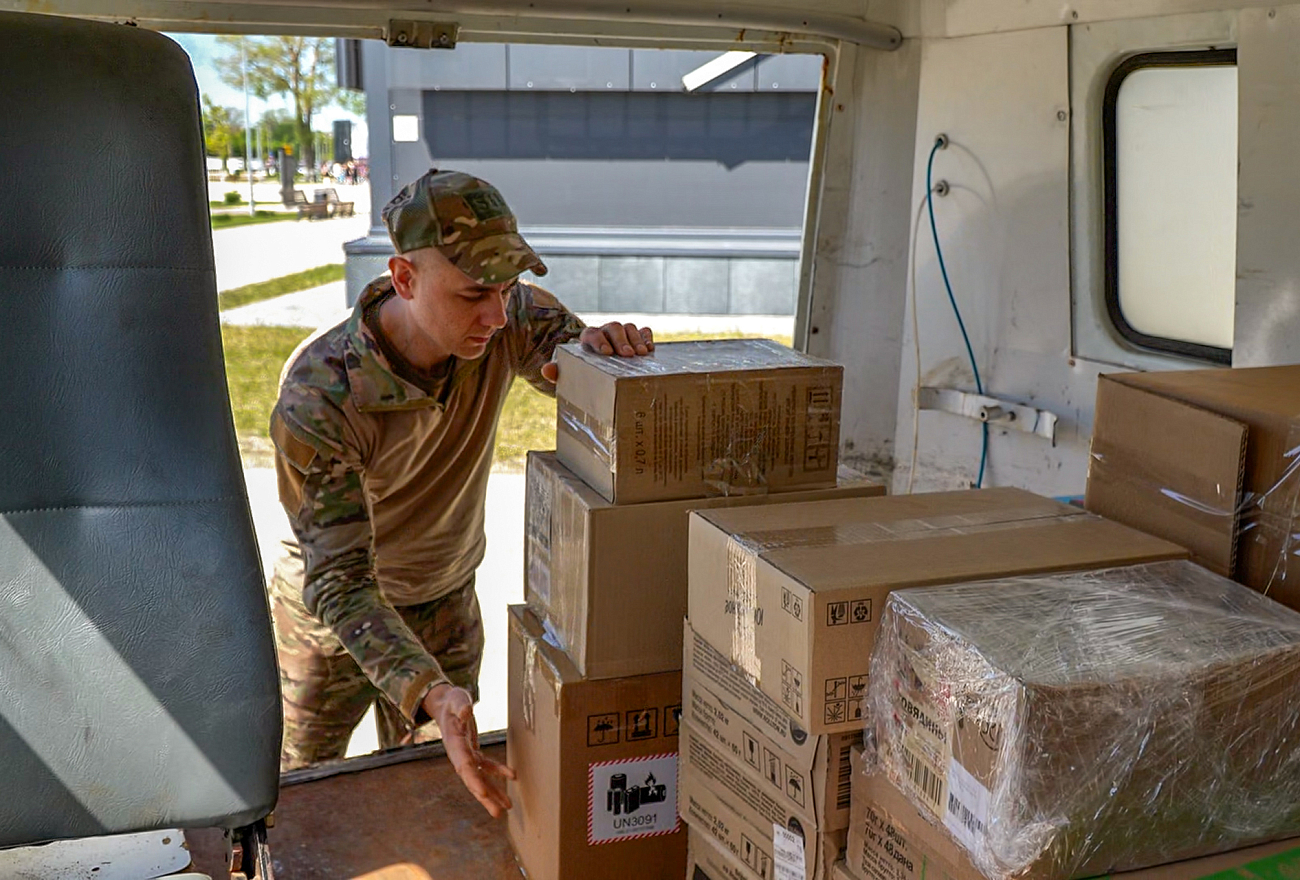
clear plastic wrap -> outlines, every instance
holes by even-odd
[[[561,459],[608,500],[620,503],[756,493],[833,486],[838,462],[838,431],[842,368],[767,340],[723,340],[659,344],[651,355],[633,358],[603,356],[575,344],[561,347],[557,447]]]
[[[793,367],[828,367],[829,362],[803,353],[769,339],[722,339],[657,344],[654,352],[649,355],[630,358],[601,355],[585,346],[572,344],[567,347],[573,354],[608,374],[621,378],[653,377],[669,375],[748,371]]]
[[[1300,834],[1300,615],[1190,562],[1169,562],[1100,571],[898,591],[890,595],[874,654],[867,702],[868,738],[875,742],[875,763],[930,820],[944,826],[987,877],[1065,880],[1179,860]]]

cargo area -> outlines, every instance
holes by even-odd
[[[1300,4],[1223,0],[850,0],[682,2],[387,0],[41,0],[0,11],[0,142],[13,169],[0,186],[0,752],[0,880],[1292,880],[1300,876],[1300,258],[1300,175]],[[325,132],[254,155],[248,102],[272,92],[262,44],[245,36],[318,42],[335,81],[319,88],[367,129],[367,156],[317,162]],[[242,128],[203,92],[195,45],[180,35],[221,37],[223,82],[250,77]],[[251,373],[270,395],[254,417],[239,402]],[[268,230],[235,248],[213,231],[234,223]],[[296,163],[343,190],[295,191]],[[305,288],[256,275],[261,261],[290,266]],[[272,328],[265,352],[236,348],[247,327]],[[226,182],[246,187],[249,203],[213,196]],[[256,192],[284,202],[259,219]]]

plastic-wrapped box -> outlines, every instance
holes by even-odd
[[[1290,563],[1298,549],[1300,498],[1300,365],[1243,369],[1217,369],[1104,375],[1099,379],[1086,498],[1087,509],[1189,548],[1194,561],[1235,579],[1293,608],[1300,608],[1300,568]]]
[[[889,598],[874,656],[866,709],[879,767],[931,821],[943,825],[987,877],[1065,880],[1195,857],[1300,834],[1300,615],[1223,577],[1187,562],[1166,562],[1094,572],[1020,578],[895,592]]]
[[[634,358],[605,357],[574,343],[559,348],[557,456],[606,500],[619,504],[830,487],[836,484],[843,367],[767,340],[722,340],[658,344],[651,355]]]

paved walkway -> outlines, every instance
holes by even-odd
[[[249,225],[214,231],[212,236],[216,263],[217,289],[222,291],[314,268],[323,265],[344,262],[343,243],[366,236],[369,229],[368,216],[313,221],[295,220]]]
[[[334,324],[347,314],[345,283],[341,281],[226,311],[221,314],[222,322],[231,324],[309,327],[315,328]],[[790,316],[614,315],[584,314],[582,319],[595,327],[613,320],[634,322],[639,326],[648,326],[660,333],[678,333],[689,332],[709,334],[741,333],[766,336],[792,336],[794,319]]]

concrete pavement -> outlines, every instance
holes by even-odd
[[[345,282],[336,282],[326,285],[225,311],[220,315],[224,324],[296,326],[314,328],[331,325],[347,313]],[[792,336],[794,320],[792,316],[732,315],[717,316],[703,315],[622,315],[582,314],[583,320],[594,326],[617,320],[650,327],[659,333],[745,334],[767,336]]]
[[[292,220],[242,226],[213,231],[213,242],[218,290],[222,291],[334,263],[344,263],[343,243],[365,236],[370,228],[368,216],[322,220]]]

